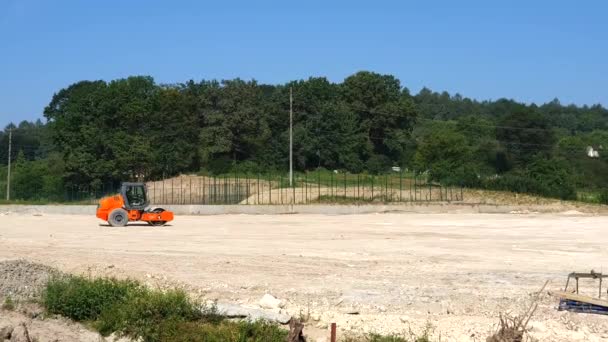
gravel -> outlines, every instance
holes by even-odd
[[[52,268],[41,264],[31,262],[21,259],[9,260],[0,262],[0,299],[9,298],[20,301],[39,298],[44,287],[50,277],[59,272]]]

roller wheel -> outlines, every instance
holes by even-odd
[[[148,225],[149,224],[153,226],[162,226],[166,224],[166,221],[148,221]]]
[[[162,226],[166,224],[166,221],[148,221],[148,224],[152,226]],[[161,213],[165,211],[165,210],[161,208],[157,208],[153,210],[152,209],[152,213]]]
[[[108,221],[112,227],[123,227],[127,225],[128,221],[128,215],[127,211],[121,208],[117,208],[119,209],[113,209],[108,218]]]

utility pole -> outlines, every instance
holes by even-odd
[[[9,135],[8,156],[8,164],[7,181],[6,200],[10,202],[10,190],[11,170],[11,159],[12,139],[12,128],[9,128]]]
[[[290,87],[290,124],[289,133],[290,137],[289,148],[289,161],[290,165],[289,178],[290,187],[293,187],[293,100],[292,87]]]

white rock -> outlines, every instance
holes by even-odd
[[[316,313],[313,313],[311,316],[312,320],[317,321],[319,321],[321,318],[320,314]]]
[[[406,323],[410,321],[410,317],[405,315],[401,316],[399,318],[402,323]]]
[[[268,309],[275,309],[282,308],[284,305],[281,300],[280,300],[269,294],[266,294],[261,298],[259,303],[260,307]]]

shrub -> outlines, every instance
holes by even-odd
[[[135,295],[131,296],[125,302],[118,302],[104,311],[95,325],[102,335],[108,335],[115,331],[123,335],[134,337],[141,337],[146,341],[159,340],[165,321],[173,324],[201,320],[203,316],[198,306],[190,300],[183,291],[175,291],[161,292],[144,290],[140,290]]]
[[[261,321],[257,322],[242,321],[238,322],[224,320],[216,311],[214,307],[203,310],[197,302],[191,300],[184,291],[172,290],[164,292],[149,290],[136,282],[111,279],[89,279],[81,277],[69,276],[51,280],[47,285],[43,302],[49,312],[63,315],[78,321],[91,321],[91,326],[95,328],[103,335],[114,333],[134,339],[147,342],[162,341],[207,341],[272,342],[285,341],[288,332],[276,324]]]
[[[608,188],[606,189],[602,189],[598,197],[599,203],[604,204],[608,204]]]
[[[124,301],[134,292],[140,289],[139,285],[132,281],[100,278],[92,280],[77,276],[65,276],[52,279],[48,282],[43,298],[43,304],[50,313],[62,315],[78,321],[92,320],[96,320],[102,312],[115,305]]]
[[[161,333],[159,336],[159,341],[186,342],[222,342],[226,341],[251,342],[285,342],[288,332],[277,325],[262,321],[252,322],[245,321],[237,322],[233,322],[225,321],[219,324],[192,322],[185,322],[165,321],[160,328]]]
[[[11,297],[6,297],[3,304],[2,304],[1,308],[5,310],[9,310],[10,311],[15,309],[15,303]]]

